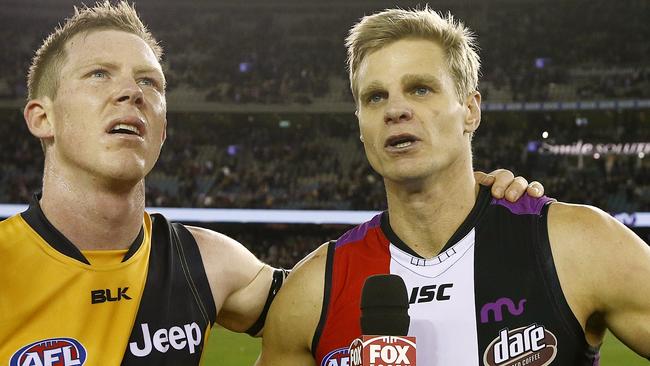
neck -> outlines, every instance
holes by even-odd
[[[142,226],[145,202],[144,189],[144,179],[127,187],[122,186],[118,189],[109,185],[100,185],[96,179],[85,179],[77,176],[73,177],[67,175],[60,170],[48,169],[47,161],[43,181],[43,192],[40,204],[44,214],[54,227],[62,233],[67,239],[81,250],[122,249],[128,248],[136,238]]]
[[[390,224],[395,234],[417,253],[426,258],[436,256],[466,218],[474,206],[478,190],[470,165],[467,169],[442,172],[434,177],[430,177],[424,182],[403,184],[385,180]]]

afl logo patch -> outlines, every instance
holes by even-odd
[[[338,348],[328,353],[323,359],[320,365],[323,366],[349,366],[349,348]]]
[[[86,360],[87,354],[86,350],[81,343],[74,339],[70,338],[51,338],[44,340],[38,341],[27,345],[15,352],[10,359],[9,366],[83,366]]]
[[[529,326],[518,328],[513,330],[503,329],[499,332],[499,336],[490,343],[485,351],[483,361],[486,366],[516,366],[520,365],[537,366],[543,366],[550,365],[557,355],[557,339],[554,334],[549,331],[542,326],[534,324]]]

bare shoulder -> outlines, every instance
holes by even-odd
[[[612,244],[609,240],[604,240],[608,236],[614,236],[613,231],[617,231],[615,223],[602,211],[592,206],[569,204],[558,202],[551,204],[548,214],[548,233],[554,261],[564,293],[577,316],[584,326],[588,317],[595,309],[595,299],[592,294],[592,288],[597,287],[601,280],[601,276],[607,274],[608,258],[604,254]],[[580,303],[585,310],[580,312],[576,303]],[[584,276],[587,272],[590,276]]]
[[[279,326],[300,326],[306,328],[310,341],[317,324],[321,311],[323,296],[328,244],[323,244],[298,263],[291,272],[271,308],[270,317],[281,320]]]
[[[555,203],[550,206],[548,219],[549,235],[555,262],[570,264],[572,269],[567,268],[567,271],[580,273],[583,281],[594,280],[582,284],[589,284],[599,287],[610,281],[624,281],[624,276],[631,271],[638,270],[638,266],[646,268],[648,257],[648,246],[629,229],[605,212],[595,207],[562,203]]]
[[[244,245],[226,235],[210,230],[203,228],[188,226],[187,227],[194,237],[200,250],[206,270],[211,272],[216,271],[234,275],[241,273],[246,276],[250,275],[251,268],[253,266],[255,274],[260,270],[263,265]]]
[[[574,234],[591,235],[596,234],[593,229],[605,232],[612,229],[616,226],[618,226],[618,222],[608,214],[600,209],[592,206],[579,204],[572,204],[560,202],[554,202],[549,209],[549,222],[554,226],[566,230],[571,230]]]
[[[314,363],[311,351],[311,343],[320,318],[322,306],[328,248],[328,244],[323,244],[295,266],[272,305],[265,326],[262,352],[258,365],[310,365]]]
[[[264,267],[264,264],[257,259],[244,245],[226,235],[205,228],[186,226],[194,237],[200,250],[205,270],[219,310],[225,299],[232,293],[249,284]]]
[[[585,330],[588,339],[594,345],[600,340],[606,326],[629,346],[634,349],[636,339],[641,336],[650,336],[650,299],[646,294],[650,292],[650,247],[632,231],[602,210],[591,206],[560,203],[553,203],[549,209],[548,224],[548,232],[554,261],[563,292],[572,310]],[[646,324],[631,328],[630,324]]]
[[[562,203],[552,203],[549,209],[549,233],[553,250],[566,251],[583,256],[587,256],[592,260],[598,260],[598,266],[611,264],[613,259],[617,259],[616,253],[626,256],[632,253],[645,250],[647,245],[630,230],[607,213],[593,206]],[[583,263],[588,266],[594,263]]]
[[[315,250],[309,254],[295,265],[289,278],[294,275],[297,276],[312,276],[316,275],[320,277],[321,274],[324,275],[325,267],[328,253],[329,243],[324,243]]]
[[[194,237],[201,249],[212,250],[224,250],[236,252],[247,250],[242,244],[226,235],[215,231],[204,228],[192,226],[186,226],[186,227]]]

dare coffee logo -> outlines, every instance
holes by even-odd
[[[557,338],[549,331],[540,325],[533,324],[529,326],[519,328],[512,330],[504,329],[499,332],[499,336],[490,343],[485,351],[483,361],[486,366],[543,366],[550,365],[552,361],[556,358],[557,350]]]

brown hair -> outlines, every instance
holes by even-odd
[[[65,44],[76,34],[98,30],[111,29],[123,31],[137,35],[141,38],[150,46],[159,62],[163,53],[162,48],[154,38],[139,18],[134,6],[124,1],[111,5],[107,0],[90,8],[86,6],[81,8],[74,7],[75,14],[66,20],[64,24],[57,27],[44,41],[33,57],[27,78],[28,92],[28,100],[47,96],[55,99],[58,88],[60,71],[66,59]]]
[[[352,92],[356,103],[358,96],[357,74],[361,63],[367,55],[397,40],[408,38],[425,39],[438,42],[443,47],[452,77],[455,83],[457,96],[462,103],[472,91],[477,90],[480,65],[480,59],[476,51],[475,37],[472,32],[450,14],[444,17],[432,10],[428,6],[421,10],[388,9],[372,15],[363,17],[359,22],[352,27],[346,40],[348,69]]]

